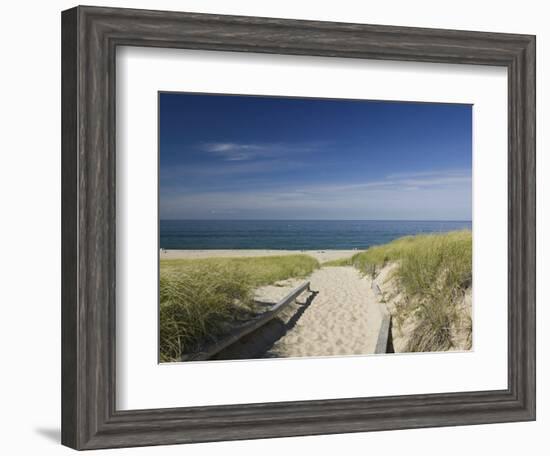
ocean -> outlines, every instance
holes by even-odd
[[[167,249],[271,249],[292,250],[365,249],[371,246],[384,244],[403,236],[424,233],[437,233],[471,228],[471,221],[382,221],[348,220],[335,221],[331,220],[160,220],[160,248]]]

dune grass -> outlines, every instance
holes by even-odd
[[[438,351],[451,349],[453,345],[452,332],[460,317],[457,304],[463,297],[472,280],[472,233],[468,230],[439,234],[420,235],[404,237],[384,245],[372,247],[355,255],[349,259],[323,264],[336,266],[353,265],[364,273],[374,277],[385,264],[394,262],[398,265],[395,273],[404,294],[410,305],[400,307],[400,313],[397,317],[403,319],[411,314],[415,315],[417,323],[408,344],[408,351]]]
[[[320,266],[316,259],[305,255],[288,255],[264,257],[189,259],[185,260],[160,260],[160,362],[178,361],[183,354],[191,352],[202,344],[215,340],[225,332],[233,324],[239,320],[249,318],[253,315],[252,300],[252,292],[256,287],[293,277],[305,277]]]
[[[327,261],[322,263],[322,266],[353,266],[353,264],[352,259],[358,255],[358,254],[353,255],[355,256],[350,257]]]

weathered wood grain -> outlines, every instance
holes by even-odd
[[[382,354],[389,353],[389,347],[394,346],[391,342],[391,327],[392,317],[388,312],[384,312],[382,319],[375,349],[374,354]]]
[[[79,7],[62,13],[62,244],[62,442],[72,448],[83,449],[290,436],[532,420],[535,416],[535,36],[319,22],[87,7]],[[115,251],[115,49],[120,45],[322,56],[504,66],[508,68],[509,100],[509,275],[508,389],[493,391],[220,406],[124,411],[115,409]]]

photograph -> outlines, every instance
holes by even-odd
[[[548,79],[539,42],[550,36],[540,5],[513,5],[463,5],[454,13],[398,0],[400,6],[357,2],[308,5],[245,1],[241,6],[208,0],[209,6],[118,4],[108,0],[101,6],[38,3],[36,18],[17,5],[6,24],[19,71],[6,72],[9,119],[22,119],[3,155],[22,163],[7,167],[6,201],[17,209],[7,224],[8,271],[14,271],[14,292],[5,299],[7,361],[16,375],[7,375],[7,430],[14,421],[31,425],[9,433],[7,446],[33,455],[85,450],[177,452],[180,448],[257,455],[259,445],[270,454],[309,452],[331,454],[344,448],[388,452],[388,430],[401,433],[390,442],[395,451],[440,456],[442,447],[462,456],[490,444],[504,456],[539,447],[549,423],[539,412],[550,403],[537,393],[542,349],[538,301],[545,302],[544,263],[545,202],[546,167],[536,149],[546,134],[535,121],[544,101],[535,81]],[[28,250],[32,247],[39,263],[29,288]],[[19,17],[40,33],[22,34],[14,25]],[[22,300],[31,291],[32,318],[11,313],[31,310]],[[34,93],[24,87],[40,67]],[[31,93],[33,103],[21,103],[21,93]],[[23,339],[19,320],[31,324]],[[28,384],[40,372],[39,388]],[[22,353],[40,353],[31,362]]]
[[[159,163],[159,362],[174,362],[317,357],[419,352],[471,351],[472,347],[472,105],[464,104],[159,92],[158,97]]]

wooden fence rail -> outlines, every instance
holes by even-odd
[[[375,354],[390,353],[394,353],[392,335],[392,318],[384,303],[380,302],[380,309],[382,313],[382,319],[380,328],[375,349]],[[377,297],[382,299],[382,292],[378,284],[372,279],[371,288]]]
[[[246,323],[237,329],[234,333],[204,349],[203,351],[183,356],[181,361],[203,361],[211,358],[226,348],[240,340],[240,339],[261,327],[273,319],[287,306],[291,303],[301,294],[305,291],[310,291],[310,282],[307,281],[293,290],[287,295],[277,302],[270,310],[263,313],[259,316],[251,321]]]

